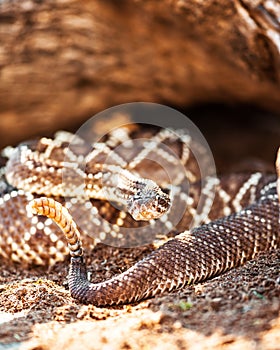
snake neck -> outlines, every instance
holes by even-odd
[[[110,202],[116,203],[119,209],[121,209],[130,213],[134,220],[142,220],[146,221],[158,218],[167,212],[170,206],[171,202],[169,195],[166,193],[152,180],[143,178],[127,170],[115,165],[102,165],[95,168],[101,170],[94,174],[92,168],[86,179],[86,195],[90,198],[101,199],[105,199]]]
[[[114,206],[129,213],[136,220],[143,220],[145,221],[158,218],[167,212],[170,206],[170,198],[154,181],[140,177],[137,173],[134,173],[117,165],[109,164],[105,164],[86,163],[86,159],[72,162],[63,160],[45,159],[40,152],[31,150],[27,146],[23,146],[16,149],[11,155],[6,165],[6,178],[9,184],[20,190],[30,193],[41,195],[48,193],[49,196],[56,197],[65,197],[70,198],[74,197],[80,201],[84,201],[92,199],[105,200],[114,204]],[[27,173],[32,173],[32,176],[26,176]]]
[[[86,268],[82,257],[71,258],[71,265],[69,275],[69,288],[73,297],[84,303],[92,303],[99,306],[134,302],[152,296],[183,287],[188,284],[200,282],[218,275],[230,269],[241,265],[253,258],[261,251],[267,251],[278,248],[280,244],[279,229],[279,203],[274,182],[270,185],[265,188],[257,202],[239,212],[212,222],[189,231],[185,231],[165,244],[146,258],[142,260],[123,273],[104,282],[95,284],[88,282]]]

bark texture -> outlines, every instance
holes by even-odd
[[[120,103],[138,101],[151,101],[184,107],[203,102],[248,103],[280,112],[280,3],[276,0],[142,0],[135,1],[123,0],[116,1],[88,0],[21,0],[15,1],[1,0],[0,5],[0,119],[1,145],[13,143],[35,134],[51,132],[59,128],[70,129],[104,108]]]

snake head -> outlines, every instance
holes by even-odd
[[[170,207],[171,203],[169,195],[164,192],[156,185],[151,188],[147,186],[148,188],[142,190],[133,195],[131,199],[128,202],[128,212],[130,213],[134,220],[139,221],[141,220],[146,221],[153,219],[157,219],[167,212]]]

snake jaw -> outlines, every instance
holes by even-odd
[[[128,212],[130,213],[134,220],[139,221],[147,221],[160,218],[163,215],[169,210],[171,203],[170,198],[167,194],[162,191],[157,187],[156,191],[154,190],[148,192],[150,193],[146,193],[145,196],[141,195],[141,196],[137,194],[133,196],[129,202],[128,208]]]

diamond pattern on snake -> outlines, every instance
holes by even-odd
[[[201,179],[199,163],[192,151],[192,138],[183,132],[131,124],[113,131],[94,144],[90,144],[81,138],[65,132],[59,132],[53,139],[43,138],[4,150],[1,160],[0,203],[0,255],[6,259],[28,265],[52,265],[64,259],[70,253],[71,259],[68,279],[71,295],[81,302],[99,305],[108,305],[134,302],[211,278],[254,258],[258,252],[279,248],[279,207],[276,176],[258,173],[225,175],[218,178],[211,175]],[[117,246],[135,246],[154,241],[161,242],[167,237],[160,247],[126,271],[106,281],[95,284],[88,281],[83,250],[91,251],[100,242]]]

